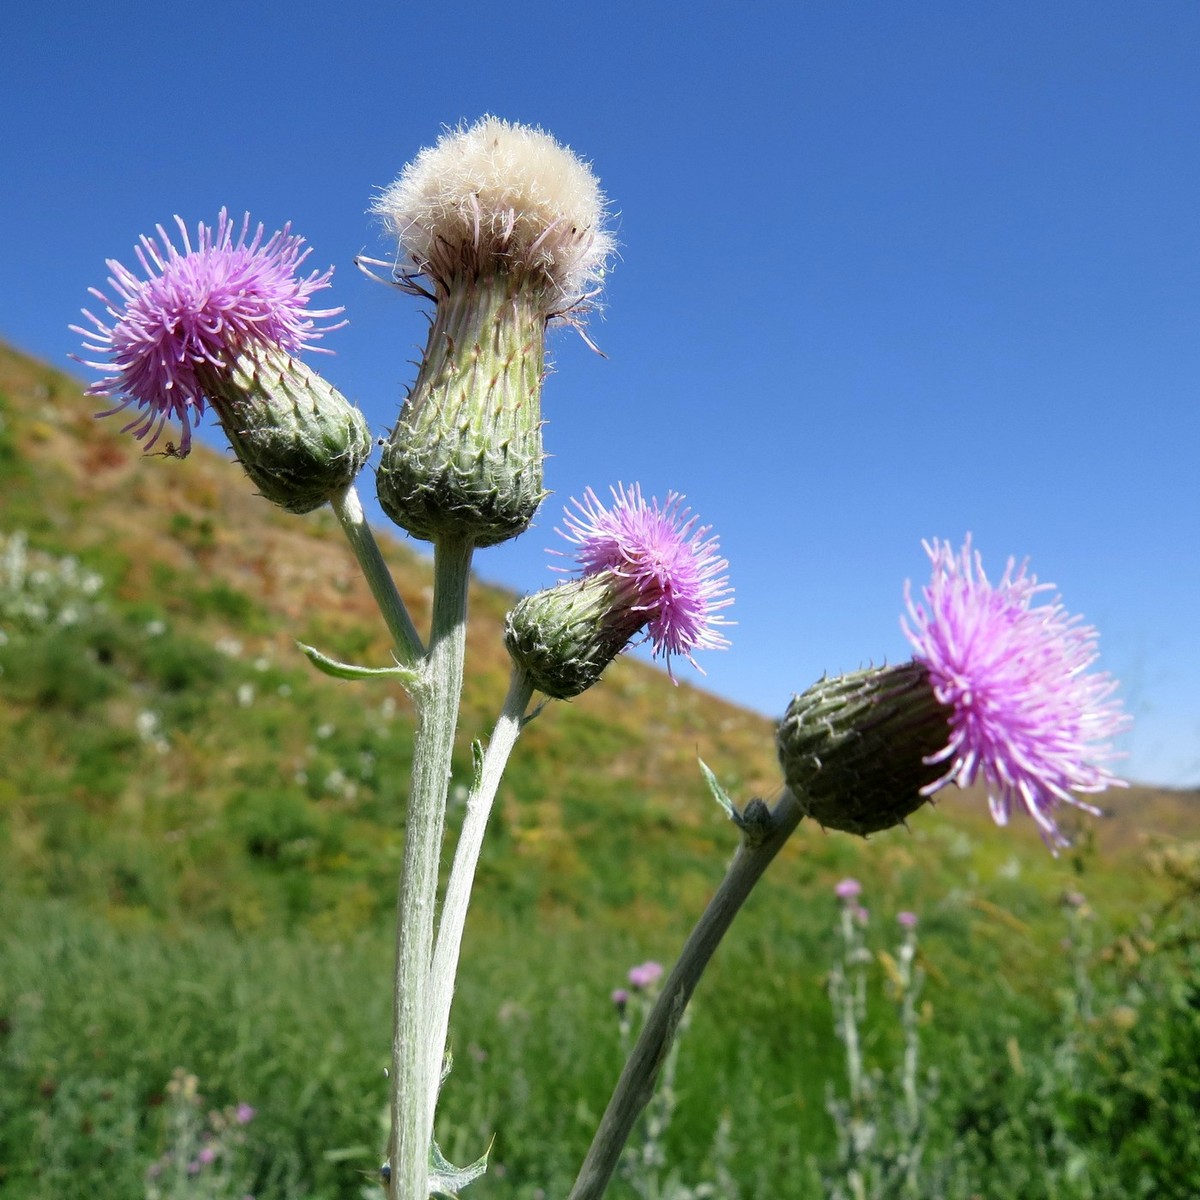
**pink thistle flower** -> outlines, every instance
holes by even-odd
[[[906,929],[912,929],[916,927],[918,923],[918,916],[914,913],[910,911],[903,911],[898,913],[896,919],[899,925]]]
[[[671,655],[681,655],[703,672],[691,655],[694,650],[726,649],[730,643],[717,627],[731,624],[717,612],[733,603],[727,577],[728,561],[719,556],[719,538],[709,535],[711,526],[697,526],[698,518],[682,505],[684,496],[671,491],[662,507],[654,497],[647,503],[638,484],[627,489],[622,485],[611,489],[615,504],[606,508],[589,487],[582,502],[573,498],[574,511],[566,510],[565,527],[557,532],[578,547],[574,555],[584,578],[608,570],[634,584],[637,598],[632,611],[645,613],[646,635],[653,644],[655,657],[663,656],[670,672]]]
[[[619,988],[612,991],[610,997],[612,1004],[619,1010],[624,1010],[630,999],[630,993],[625,988]]]
[[[296,273],[311,251],[286,225],[265,241],[261,223],[247,242],[251,221],[247,213],[235,238],[236,225],[222,208],[215,230],[199,222],[194,248],[182,218],[175,216],[183,248],[181,254],[160,224],[157,239],[143,235],[135,251],[144,280],[115,260],[108,260],[110,287],[118,298],[115,302],[97,288],[88,289],[104,306],[111,324],[83,308],[91,327],[70,326],[84,338],[87,352],[105,356],[100,362],[72,356],[85,365],[110,374],[90,387],[87,394],[120,397],[120,403],[101,417],[135,405],[139,414],[124,428],[152,448],[169,418],[183,426],[179,457],[189,453],[192,432],[210,399],[213,373],[227,372],[238,351],[253,344],[293,353],[342,323],[317,328],[316,320],[337,316],[343,309],[309,309],[312,294],[329,286],[333,268],[301,278]]]
[[[630,969],[628,973],[628,980],[631,986],[637,989],[648,988],[660,979],[664,972],[663,966],[655,961],[649,960]]]
[[[247,1125],[254,1119],[257,1114],[257,1110],[252,1106],[245,1102],[240,1102],[235,1109],[235,1120],[238,1125]]]
[[[862,886],[860,882],[851,877],[847,877],[839,882],[835,887],[835,894],[839,899],[846,900],[850,900],[859,896],[862,892]]]
[[[1100,811],[1071,793],[1095,793],[1124,784],[1101,764],[1117,756],[1108,742],[1129,723],[1113,693],[1118,685],[1106,674],[1087,670],[1097,659],[1097,631],[1066,613],[1058,600],[1034,607],[1033,598],[1053,586],[1039,583],[1011,558],[999,582],[991,584],[968,537],[960,554],[936,539],[924,545],[933,565],[932,582],[923,589],[924,604],[915,602],[906,584],[907,619],[900,623],[915,651],[914,660],[926,668],[935,697],[949,711],[949,739],[944,748],[923,761],[946,766],[941,776],[920,790],[928,796],[951,781],[965,788],[982,775],[995,823],[1005,825],[1014,806],[1023,807],[1036,822],[1044,841],[1053,849],[1067,844],[1053,816],[1063,802],[1096,814]]]

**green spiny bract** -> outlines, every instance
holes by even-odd
[[[949,739],[948,711],[937,702],[923,666],[908,663],[895,667],[873,668],[834,678],[824,678],[793,699],[777,731],[777,747],[786,782],[806,812],[823,826],[865,836],[901,823],[929,798],[921,790],[939,779],[940,767],[925,761],[944,749]]]
[[[638,596],[629,580],[611,571],[603,571],[575,580],[571,580],[523,598],[506,617],[505,641],[510,655],[538,690],[556,699],[572,699],[596,683],[604,670],[644,625],[647,613],[638,607]]]
[[[527,528],[546,493],[543,489],[540,396],[544,367],[545,316],[537,279],[506,272],[482,277],[460,276],[439,301],[420,373],[384,449],[377,480],[378,498],[388,516],[415,537],[430,541],[452,536],[486,547],[515,537]]]
[[[207,392],[237,458],[264,497],[288,511],[300,514],[314,510],[351,484],[371,453],[372,441],[364,415],[316,372],[284,351],[263,346],[246,345],[227,368],[206,371]]]

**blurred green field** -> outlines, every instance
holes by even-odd
[[[0,1196],[23,1200],[79,1193],[96,1200],[142,1196],[168,1126],[167,1083],[178,1066],[195,1074],[210,1106],[254,1105],[244,1150],[255,1197],[359,1198],[380,1161],[389,1025],[393,911],[412,732],[405,698],[381,685],[336,682],[311,672],[293,645],[297,637],[339,657],[386,664],[386,641],[328,517],[288,518],[254,497],[233,466],[200,449],[186,462],[140,458],[63,375],[4,350],[0,368]],[[700,989],[681,1053],[667,1152],[684,1185],[730,1176],[742,1197],[816,1198],[836,1144],[824,1097],[845,1084],[825,984],[835,948],[833,883],[848,874],[863,881],[876,953],[893,946],[895,913],[917,911],[927,974],[922,1029],[926,1062],[938,1071],[930,1197],[1200,1197],[1200,795],[1140,789],[1114,799],[1114,815],[1054,861],[1029,830],[995,831],[975,797],[920,811],[911,826],[864,842],[803,827],[749,904]],[[769,722],[627,660],[578,703],[550,705],[517,745],[481,864],[452,1029],[455,1068],[444,1090],[438,1140],[453,1161],[471,1161],[493,1143],[491,1171],[468,1192],[482,1200],[565,1196],[621,1062],[610,992],[644,959],[671,960],[736,844],[694,766],[697,750],[741,800],[777,787]],[[484,736],[507,678],[498,627],[511,598],[478,584],[451,826],[458,819],[472,738]],[[866,1036],[867,1061],[890,1072],[900,1045],[882,956],[873,971]],[[1059,897],[1078,889],[1094,909],[1084,1015]],[[386,548],[419,625],[428,609],[428,564],[402,545]]]

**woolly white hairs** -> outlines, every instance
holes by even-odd
[[[464,269],[475,273],[503,266],[507,269],[540,275],[550,285],[546,303],[548,317],[586,308],[588,299],[600,289],[606,262],[616,246],[612,234],[604,226],[606,200],[589,165],[542,130],[486,116],[472,126],[447,131],[434,146],[423,149],[371,206],[397,239],[413,270],[446,287]]]

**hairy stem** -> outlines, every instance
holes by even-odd
[[[406,821],[405,847],[398,902],[391,1080],[391,1131],[388,1148],[388,1200],[426,1200],[437,1080],[427,1049],[431,1032],[429,985],[439,865],[446,801],[462,684],[471,544],[463,540],[442,540],[435,544],[435,585],[430,643],[414,698],[417,712],[412,783]]]
[[[398,661],[405,666],[416,666],[424,654],[424,648],[364,514],[357,490],[352,483],[342,492],[331,497],[331,506],[355,555],[393,640]]]
[[[533,688],[523,671],[514,665],[505,702],[485,751],[467,803],[466,813],[458,841],[440,916],[430,984],[430,1012],[432,1024],[429,1071],[433,1079],[434,1103],[444,1060],[450,1013],[463,933],[475,874],[492,805],[510,754],[520,733]]]
[[[770,825],[752,840],[747,839],[739,848],[723,880],[688,939],[653,1008],[625,1066],[584,1161],[568,1200],[601,1200],[635,1122],[653,1095],[655,1084],[687,1004],[708,962],[745,900],[803,816],[799,804],[787,790],[770,813]]]

